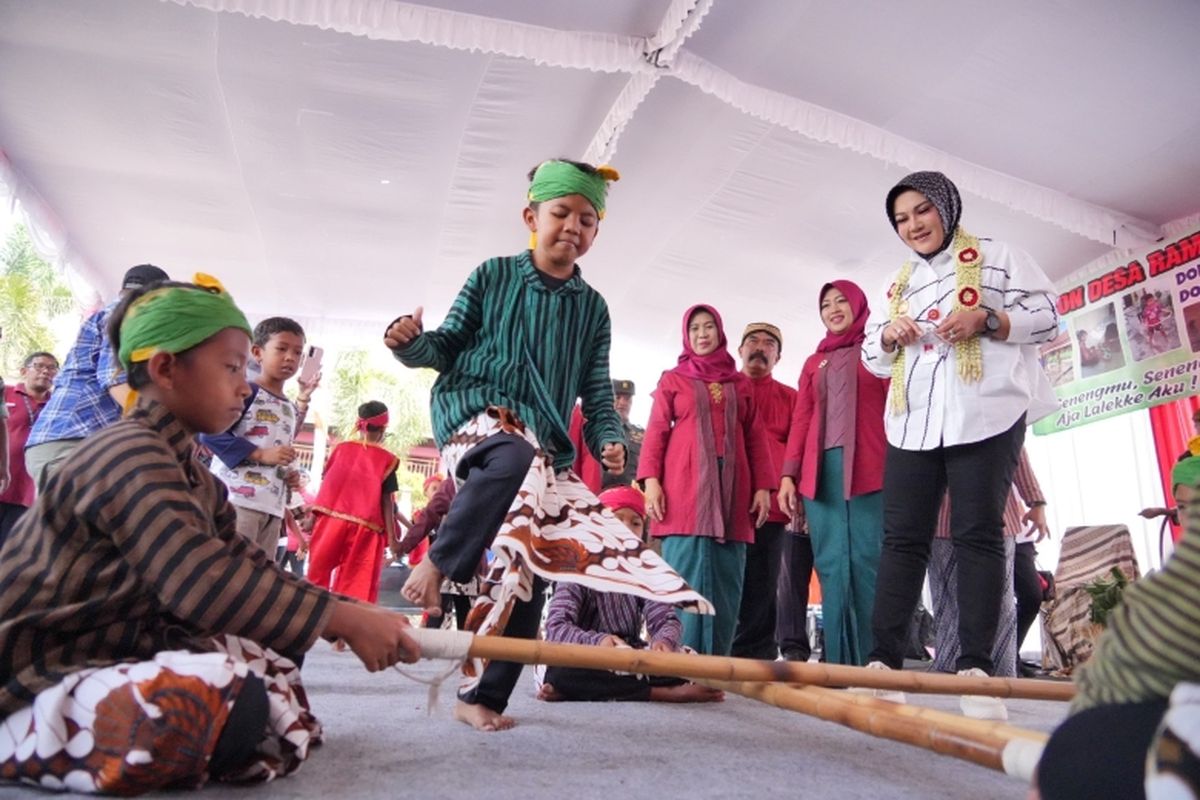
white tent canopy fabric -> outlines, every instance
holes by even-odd
[[[1187,0],[1034,2],[820,3],[797,0],[619,0],[549,4],[534,0],[436,0],[424,5],[378,0],[0,0],[0,179],[38,222],[42,236],[107,295],[128,265],[153,260],[182,278],[199,269],[219,275],[252,314],[286,313],[305,321],[313,339],[376,341],[385,322],[422,304],[436,324],[469,271],[486,257],[520,250],[527,236],[518,219],[528,169],[550,155],[609,160],[623,173],[595,248],[582,262],[586,277],[608,297],[614,320],[614,370],[647,384],[674,361],[682,310],[696,301],[716,303],[734,337],[749,320],[771,319],[785,330],[785,380],[820,336],[815,294],[831,278],[850,277],[873,296],[906,254],[883,215],[883,195],[893,182],[911,169],[942,169],[960,185],[970,230],[1027,248],[1054,279],[1159,237],[1164,225],[1200,210],[1200,110],[1192,101],[1200,54],[1189,39],[1200,26],[1200,6]]]

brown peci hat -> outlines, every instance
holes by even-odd
[[[764,322],[754,322],[747,325],[743,332],[741,339],[742,344],[752,333],[761,332],[768,334],[776,340],[779,346],[780,352],[782,351],[782,336],[779,328],[772,324]]]

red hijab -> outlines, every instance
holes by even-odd
[[[727,382],[733,380],[738,373],[734,359],[728,351],[728,342],[724,331],[722,318],[712,305],[698,304],[688,309],[683,318],[683,351],[678,358],[678,363],[674,371],[682,376],[710,383]],[[692,318],[698,311],[705,311],[712,315],[717,327],[719,338],[717,347],[706,355],[699,355],[693,350],[688,333],[688,328]]]
[[[837,334],[828,332],[817,347],[817,352],[826,352],[842,348],[859,346],[865,339],[865,328],[870,312],[866,296],[858,285],[848,280],[835,280],[824,285],[819,293],[818,310],[826,294],[832,288],[838,289],[849,302],[853,316],[853,321],[847,329]]]

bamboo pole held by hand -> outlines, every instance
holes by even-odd
[[[413,629],[408,632],[417,639],[425,658],[475,658],[531,664],[599,669],[691,679],[792,683],[833,687],[849,686],[919,693],[984,695],[1005,698],[1068,701],[1074,697],[1075,687],[1070,683],[1039,680],[988,677],[976,678],[938,673],[868,669],[860,667],[800,662],[774,661],[569,644],[491,636],[475,637],[468,632]]]

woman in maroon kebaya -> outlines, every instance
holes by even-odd
[[[695,589],[716,605],[716,617],[683,613],[683,643],[702,653],[728,655],[731,649],[737,623],[745,566],[745,547],[769,513],[769,492],[779,476],[773,475],[765,432],[755,422],[755,408],[749,380],[739,372],[729,351],[719,314],[709,305],[690,307],[683,319],[683,351],[675,368],[663,373],[657,387],[639,462],[638,479],[644,487],[652,535],[662,538],[664,559]]]

